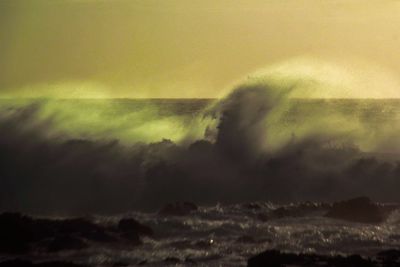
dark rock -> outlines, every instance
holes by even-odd
[[[50,224],[53,224],[56,233],[63,234],[76,234],[80,236],[89,240],[100,242],[107,242],[112,241],[112,238],[106,234],[104,228],[89,221],[81,218],[74,219],[60,220],[51,221]]]
[[[159,212],[160,215],[167,216],[184,216],[189,214],[192,212],[197,210],[199,208],[194,203],[188,202],[174,202],[176,203],[172,203],[168,204],[162,208]]]
[[[332,207],[325,216],[327,217],[355,222],[366,223],[381,223],[385,221],[388,215],[378,204],[372,202],[369,198],[365,197],[360,197],[345,201],[334,203]]]
[[[30,243],[35,240],[34,234],[32,228],[32,221],[30,218],[17,213],[4,213],[0,215],[0,252],[17,254],[20,253],[26,253],[30,247]]]
[[[198,263],[194,260],[188,257],[185,259],[185,263],[191,264],[195,264]]]
[[[265,222],[270,220],[271,218],[268,214],[260,213],[258,215],[257,213],[257,218],[262,221]]]
[[[374,267],[381,266],[377,263],[369,259],[365,259],[358,255],[352,255],[347,257],[337,256],[327,256],[311,254],[304,254],[282,253],[276,250],[268,250],[248,259],[248,267],[277,267],[290,266],[307,267],[311,266],[336,267]]]
[[[129,266],[129,263],[123,262],[117,262],[112,265],[115,267],[122,267]]]
[[[180,259],[175,257],[168,257],[164,259],[164,262],[170,264],[180,263]]]
[[[106,233],[104,229],[100,230],[91,232],[82,233],[81,236],[82,237],[89,240],[97,242],[105,242],[105,243],[117,241],[115,238]]]
[[[320,203],[306,202],[305,202],[298,205],[281,207],[276,209],[271,212],[270,217],[274,218],[297,217],[301,217],[319,214],[321,215],[328,210],[328,206]]]
[[[0,267],[88,267],[87,265],[75,264],[75,263],[60,261],[52,261],[37,263],[35,264],[30,261],[18,259],[12,259],[14,260],[9,260],[1,262],[0,263]]]
[[[59,220],[52,221],[58,232],[63,233],[81,233],[83,234],[89,232],[100,231],[101,227],[94,224],[82,218],[77,218],[73,219]]]
[[[260,213],[256,215],[258,219],[265,222],[274,219],[278,219],[291,217],[298,218],[296,217],[317,216],[321,216],[325,214],[329,210],[331,206],[323,203],[304,202],[297,205],[293,205],[283,206],[266,213]]]
[[[331,257],[327,257],[327,266],[344,267],[373,267],[378,266],[377,264],[368,259],[363,258],[359,255],[352,255],[345,257],[339,256]]]
[[[261,206],[257,203],[246,203],[242,205],[243,207],[243,208],[251,210],[260,210],[261,208]]]
[[[36,264],[35,264],[32,266],[39,267],[89,267],[88,265],[76,264],[76,263],[60,261],[47,261],[49,262],[44,262]]]
[[[30,267],[34,266],[32,262],[30,261],[23,260],[19,259],[12,259],[14,260],[9,260],[1,262],[0,263],[0,267]]]
[[[100,225],[97,225],[88,220],[82,218],[61,220],[41,219],[36,219],[16,213],[4,213],[0,215],[0,253],[15,254],[25,254],[30,252],[32,248],[39,249],[45,249],[49,251],[54,252],[62,250],[81,249],[86,247],[86,241],[103,242],[109,242],[118,241],[114,234],[108,229]],[[125,238],[135,241],[136,245],[140,243],[139,235],[151,235],[152,231],[150,228],[132,220],[121,221],[119,226],[126,230],[124,233]]]
[[[53,239],[48,246],[48,251],[51,252],[58,252],[64,250],[79,250],[87,247],[87,244],[80,239],[72,236],[66,235],[62,235],[64,236],[58,236]]]
[[[383,263],[398,263],[400,266],[400,250],[396,250],[392,249],[393,250],[387,250],[379,252],[377,256]]]
[[[300,215],[295,214],[293,209],[288,208],[284,207],[280,207],[272,211],[272,213],[273,217],[277,218],[290,217],[297,217]]]
[[[130,243],[134,245],[138,245],[142,244],[142,242],[138,233],[133,231],[131,232],[125,232],[121,233],[121,237],[130,241]]]
[[[248,261],[248,267],[266,267],[264,266],[273,267],[283,267],[285,263],[286,264],[293,264],[298,262],[297,257],[297,255],[293,254],[281,254],[280,251],[274,250],[269,250],[250,258]]]
[[[118,229],[119,231],[124,233],[135,232],[139,235],[144,236],[153,236],[154,234],[153,230],[149,227],[140,223],[134,219],[130,218],[124,218],[119,221],[118,225]]]
[[[117,228],[123,238],[127,239],[137,245],[141,244],[140,236],[153,236],[154,234],[153,230],[151,228],[140,223],[134,219],[130,218],[126,218],[120,220]]]

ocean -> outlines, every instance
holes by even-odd
[[[48,240],[33,244],[32,250],[20,257],[37,262],[48,260],[63,260],[91,266],[163,266],[167,265],[182,266],[245,266],[249,257],[268,249],[275,249],[286,252],[337,255],[358,254],[368,258],[385,249],[398,249],[400,245],[400,212],[395,210],[380,223],[364,223],[325,217],[332,202],[366,195],[379,203],[400,203],[400,173],[398,132],[400,123],[400,99],[300,99],[272,98],[257,94],[248,96],[236,95],[223,99],[6,99],[0,100],[0,210],[18,212],[38,218],[58,219],[63,218],[82,217],[111,231],[121,218],[132,218],[153,229],[155,235],[141,237],[141,244],[133,246],[129,243],[99,242],[83,236],[86,247],[49,253],[41,248]],[[177,201],[195,203],[199,207],[184,214],[160,214],[159,210],[166,205]],[[0,261],[15,258],[14,254],[0,253]]]

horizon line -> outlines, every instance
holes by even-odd
[[[52,96],[46,97],[23,97],[15,96],[17,97],[4,96],[0,96],[0,100],[20,99],[33,100],[49,99],[60,100],[192,100],[196,99],[201,100],[215,100],[224,99],[224,97],[50,97]],[[393,98],[391,97],[386,98],[376,97],[362,97],[358,98],[354,97],[351,98],[347,97],[290,97],[287,99],[298,100],[400,100],[400,97]]]

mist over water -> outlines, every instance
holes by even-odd
[[[219,100],[140,100],[118,99],[87,100],[47,99],[1,99],[0,136],[0,209],[45,214],[116,213],[135,209],[154,210],[171,201],[191,201],[204,205],[245,202],[263,200],[278,202],[317,201],[330,201],[358,195],[367,195],[378,201],[399,201],[400,171],[397,152],[400,145],[397,136],[400,123],[398,100],[372,99],[301,99],[293,97],[294,93],[305,86],[303,81],[280,83],[266,79],[250,79]]]

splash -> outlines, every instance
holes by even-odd
[[[1,100],[2,115],[11,117],[21,109],[28,108],[32,110],[30,123],[37,124],[47,122],[45,133],[46,138],[64,141],[70,139],[99,140],[117,140],[126,145],[130,145],[140,142],[148,143],[160,141],[166,139],[179,143],[189,139],[199,139],[204,132],[202,118],[199,114],[201,108],[207,104],[209,100],[201,100],[194,103],[195,107],[185,107],[191,104],[186,102],[186,106],[180,107],[181,101],[113,99],[50,99],[15,99]],[[189,110],[173,110],[189,108]]]
[[[398,100],[370,99],[331,99],[298,98],[299,92],[321,90],[326,84],[317,77],[301,79],[267,73],[252,76],[237,86],[221,100],[124,100],[112,99],[82,100],[44,99],[40,100],[18,99],[2,100],[0,120],[0,209],[42,213],[112,213],[138,209],[156,209],[166,203],[176,201],[192,201],[200,204],[233,203],[261,200],[281,202],[312,200],[329,201],[363,195],[382,201],[400,201],[398,192],[400,167],[398,154],[391,154],[390,159],[379,152],[396,151],[400,147],[397,138],[399,119]]]
[[[235,150],[274,153],[291,145],[307,140],[313,139],[322,145],[339,147],[348,146],[353,146],[365,152],[399,152],[400,144],[396,137],[400,130],[400,118],[396,106],[396,99],[384,99],[398,96],[393,89],[396,83],[392,78],[381,84],[385,89],[365,85],[371,78],[361,83],[363,75],[353,75],[334,65],[303,61],[292,63],[286,63],[260,71],[248,77],[246,81],[237,86],[225,97],[212,108],[211,114],[219,120],[216,129],[214,138],[217,143],[226,148]],[[374,75],[378,80],[383,77],[389,77],[373,69],[378,73]],[[372,75],[373,71],[369,69],[365,75]]]

